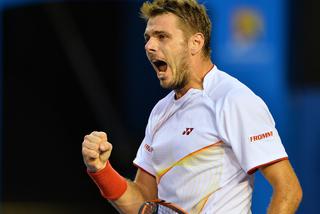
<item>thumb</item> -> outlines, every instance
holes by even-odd
[[[100,158],[102,161],[106,161],[108,160],[111,153],[112,148],[112,144],[108,143],[109,142],[104,142],[99,145],[100,154]]]
[[[112,149],[112,145],[110,143],[106,142],[101,142],[99,146],[99,150],[102,152],[105,152]]]
[[[106,147],[102,142],[99,146],[99,150],[102,152],[105,152],[106,151]]]

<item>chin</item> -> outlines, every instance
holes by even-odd
[[[160,83],[160,86],[164,89],[168,89],[169,88],[166,84]]]
[[[172,85],[168,83],[164,83],[166,82],[160,80],[160,86],[165,89],[171,89],[172,87]]]

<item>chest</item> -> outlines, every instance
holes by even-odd
[[[183,108],[176,109],[174,113],[165,119],[159,117],[159,121],[162,121],[161,125],[158,125],[158,129],[154,131],[152,141],[153,153],[152,158],[154,167],[157,172],[172,166],[180,160],[187,157],[192,154],[219,141],[217,129],[215,121],[215,111],[205,102],[200,102],[200,101],[195,104],[187,106]]]

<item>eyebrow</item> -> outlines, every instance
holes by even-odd
[[[152,35],[157,35],[164,34],[170,36],[170,34],[168,32],[164,31],[153,31],[151,34]],[[145,38],[150,36],[151,35],[149,33],[145,32],[144,35]]]

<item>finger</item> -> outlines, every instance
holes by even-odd
[[[98,151],[99,149],[99,144],[95,143],[93,143],[85,139],[83,142],[83,147],[85,147],[92,150]]]
[[[107,134],[105,132],[93,131],[91,134],[105,140],[107,140]]]
[[[91,159],[95,159],[99,157],[99,153],[93,150],[91,150],[87,148],[82,148],[82,153],[85,159],[87,160]]]
[[[84,140],[86,140],[92,143],[98,143],[98,144],[103,140],[101,138],[91,134],[90,135],[86,135],[84,138]]]

